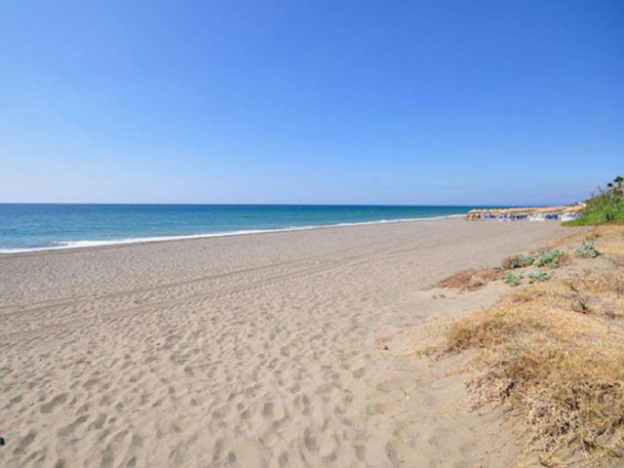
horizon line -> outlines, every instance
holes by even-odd
[[[190,202],[176,202],[172,203],[156,202],[0,202],[0,206],[3,205],[83,205],[81,206],[95,205],[150,206],[337,206],[368,206],[391,207],[464,207],[486,206],[515,207],[543,207],[561,205],[573,205],[581,202],[567,202],[534,203],[494,204],[490,203],[448,204],[388,203],[389,204],[381,203],[212,203]]]

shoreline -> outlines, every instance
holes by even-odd
[[[94,240],[62,241],[65,245],[42,247],[8,249],[0,248],[0,257],[45,252],[51,252],[79,249],[89,249],[130,245],[179,241],[254,235],[261,234],[283,233],[315,230],[336,228],[371,225],[440,220],[458,218],[463,218],[465,214],[429,217],[397,219],[323,225],[316,225],[271,229],[247,230],[174,236],[165,236],[108,240]]]

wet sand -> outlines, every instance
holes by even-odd
[[[470,466],[506,457],[505,449],[494,455],[486,453],[501,439],[500,427],[493,415],[481,416],[467,409],[461,377],[430,368],[410,354],[394,349],[396,338],[424,326],[435,318],[457,316],[495,301],[497,287],[470,296],[435,300],[423,289],[458,270],[499,264],[502,258],[562,236],[567,231],[556,223],[465,222],[459,219],[446,219],[83,249],[0,256],[0,435],[7,441],[0,449],[0,465],[8,467],[329,467]]]

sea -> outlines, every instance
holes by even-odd
[[[236,235],[320,228],[334,226],[395,222],[461,216],[468,212],[472,207],[466,206],[293,205],[222,205],[106,204],[0,204],[0,254],[6,254],[39,250],[85,247],[178,239]]]

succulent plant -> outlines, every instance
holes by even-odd
[[[539,271],[537,272],[533,272],[529,273],[528,277],[529,279],[529,283],[540,282],[545,282],[550,280],[551,279],[551,275],[547,272],[543,271]]]
[[[507,273],[501,277],[502,281],[510,286],[514,287],[520,285],[523,275],[521,274]]]
[[[591,239],[587,239],[583,241],[582,246],[574,250],[575,254],[581,257],[588,258],[595,258],[601,254],[595,247],[595,240]]]
[[[541,267],[545,266],[549,268],[558,268],[560,264],[561,259],[564,257],[565,253],[559,250],[553,250],[551,251],[546,251],[539,254],[534,260],[533,265],[537,267]]]

